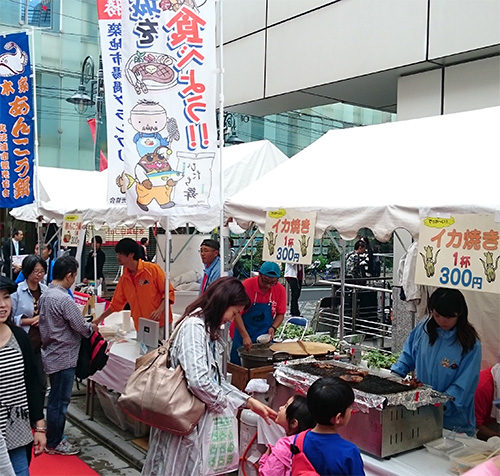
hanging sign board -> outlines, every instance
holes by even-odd
[[[33,94],[33,83],[29,45],[28,32],[5,34],[0,37],[0,166],[1,170],[0,193],[0,208],[15,208],[34,202],[34,190],[33,186],[34,172],[34,144],[35,112]]]
[[[418,248],[419,254],[416,270],[415,283],[430,286],[456,288],[460,289],[493,293],[500,293],[500,273],[498,269],[500,262],[499,240],[500,230],[500,223],[495,221],[494,215],[466,214],[462,215],[453,215],[445,218],[427,217],[421,219]]]
[[[290,209],[281,209],[274,211],[267,212],[264,238],[263,255],[264,261],[270,261],[300,264],[311,264],[312,260],[314,243],[314,236],[316,220],[316,212],[301,212]]]
[[[82,228],[82,221],[80,216],[75,214],[65,215],[64,218],[62,236],[62,247],[78,247],[79,241],[79,235]]]

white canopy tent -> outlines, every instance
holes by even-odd
[[[360,228],[369,227],[379,241],[388,241],[396,228],[406,228],[416,239],[419,231],[419,210],[430,209],[435,213],[496,213],[500,208],[500,195],[493,180],[500,172],[496,140],[500,124],[500,107],[474,111],[359,128],[332,130],[284,163],[225,201],[225,215],[234,219],[245,229],[254,221],[262,231],[265,221],[266,211],[281,208],[292,208],[304,211],[317,211],[316,236],[321,237],[327,228],[335,229],[346,239],[354,239]]]
[[[474,111],[360,128],[330,131],[310,146],[227,200],[225,204],[225,215],[234,219],[241,227],[246,228],[255,222],[263,231],[267,211],[283,208],[317,212],[316,236],[321,237],[327,228],[337,230],[344,239],[354,239],[359,229],[366,227],[371,229],[378,240],[387,242],[396,228],[405,228],[418,240],[420,214],[439,216],[446,216],[452,213],[492,213],[500,220],[500,196],[495,178],[500,176],[500,161],[498,157],[497,135],[500,127],[500,106]],[[500,323],[498,316],[500,296],[492,294],[465,292],[470,308],[469,315],[483,341],[483,365],[495,363],[500,347]]]
[[[111,206],[107,202],[107,171],[99,172],[43,167],[39,167],[40,205],[33,204],[11,210],[11,215],[19,220],[36,222],[38,216],[42,216],[44,221],[54,222],[61,225],[66,214],[80,214],[85,225],[91,223],[97,228],[106,225],[112,228],[119,226],[152,226],[156,222],[161,222],[161,217],[144,215],[136,216],[128,216],[126,205]],[[224,148],[222,156],[224,180],[224,196],[229,197],[289,158],[268,141],[264,140]],[[195,216],[170,217],[170,228],[174,229],[189,222],[201,232],[210,232],[220,225],[219,209],[203,209]]]

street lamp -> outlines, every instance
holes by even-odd
[[[104,95],[104,85],[102,61],[102,57],[99,55],[99,66],[97,79],[94,79],[95,73],[94,62],[92,56],[87,56],[83,61],[80,79],[80,84],[77,91],[70,98],[65,99],[74,105],[77,112],[82,115],[86,112],[89,106],[96,105],[95,114],[95,120],[94,143],[93,154],[95,170],[100,171],[100,127],[102,124]],[[90,97],[87,93],[85,84],[90,83]],[[94,87],[96,91],[96,96],[94,102]]]
[[[224,112],[223,117],[223,125],[224,143],[228,145],[235,145],[240,144],[245,142],[239,138],[237,134],[237,127],[236,116],[232,113],[228,112]],[[240,120],[247,123],[249,119],[248,116],[240,116]],[[219,120],[219,115],[217,115],[217,124]]]
[[[75,109],[79,114],[83,114],[87,111],[88,107],[94,105],[93,96],[94,85],[96,84],[96,80],[94,80],[94,62],[91,56],[87,56],[83,62],[80,79],[80,84],[77,91],[69,98],[65,100],[75,105]],[[91,80],[90,97],[87,93],[85,84],[89,82]]]

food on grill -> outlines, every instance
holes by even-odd
[[[409,378],[406,378],[402,380],[402,383],[414,389],[423,386],[423,383],[418,380],[417,378],[413,377]]]
[[[408,386],[397,382],[379,377],[374,375],[369,374],[365,376],[361,375],[364,379],[360,382],[351,382],[352,386],[357,390],[378,395],[382,395],[391,394],[408,391]],[[330,363],[315,362],[313,363],[304,363],[293,365],[293,369],[313,375],[316,375],[320,377],[339,377],[347,374],[347,368]]]
[[[360,375],[349,374],[345,374],[340,376],[340,379],[350,383],[359,383],[363,381],[364,377]]]
[[[350,383],[359,383],[363,381],[364,377],[366,377],[369,373],[368,371],[355,369],[347,369],[344,375],[341,375],[340,378]]]

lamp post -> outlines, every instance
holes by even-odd
[[[224,143],[228,145],[235,145],[240,144],[245,142],[239,138],[237,134],[237,128],[236,115],[230,112],[224,112],[223,117],[223,125]],[[248,116],[241,116],[240,119],[244,122],[248,122]],[[219,115],[217,115],[217,124],[219,120]]]
[[[104,92],[104,85],[102,63],[102,59],[99,55],[99,66],[97,78],[95,80],[95,70],[93,58],[89,55],[83,61],[78,90],[69,98],[65,100],[71,103],[75,106],[75,110],[81,115],[85,114],[89,106],[96,105],[95,112],[95,122],[94,141],[93,154],[95,170],[100,171],[100,156],[99,137],[100,127],[102,123]],[[86,86],[90,82],[90,95],[87,93]]]

